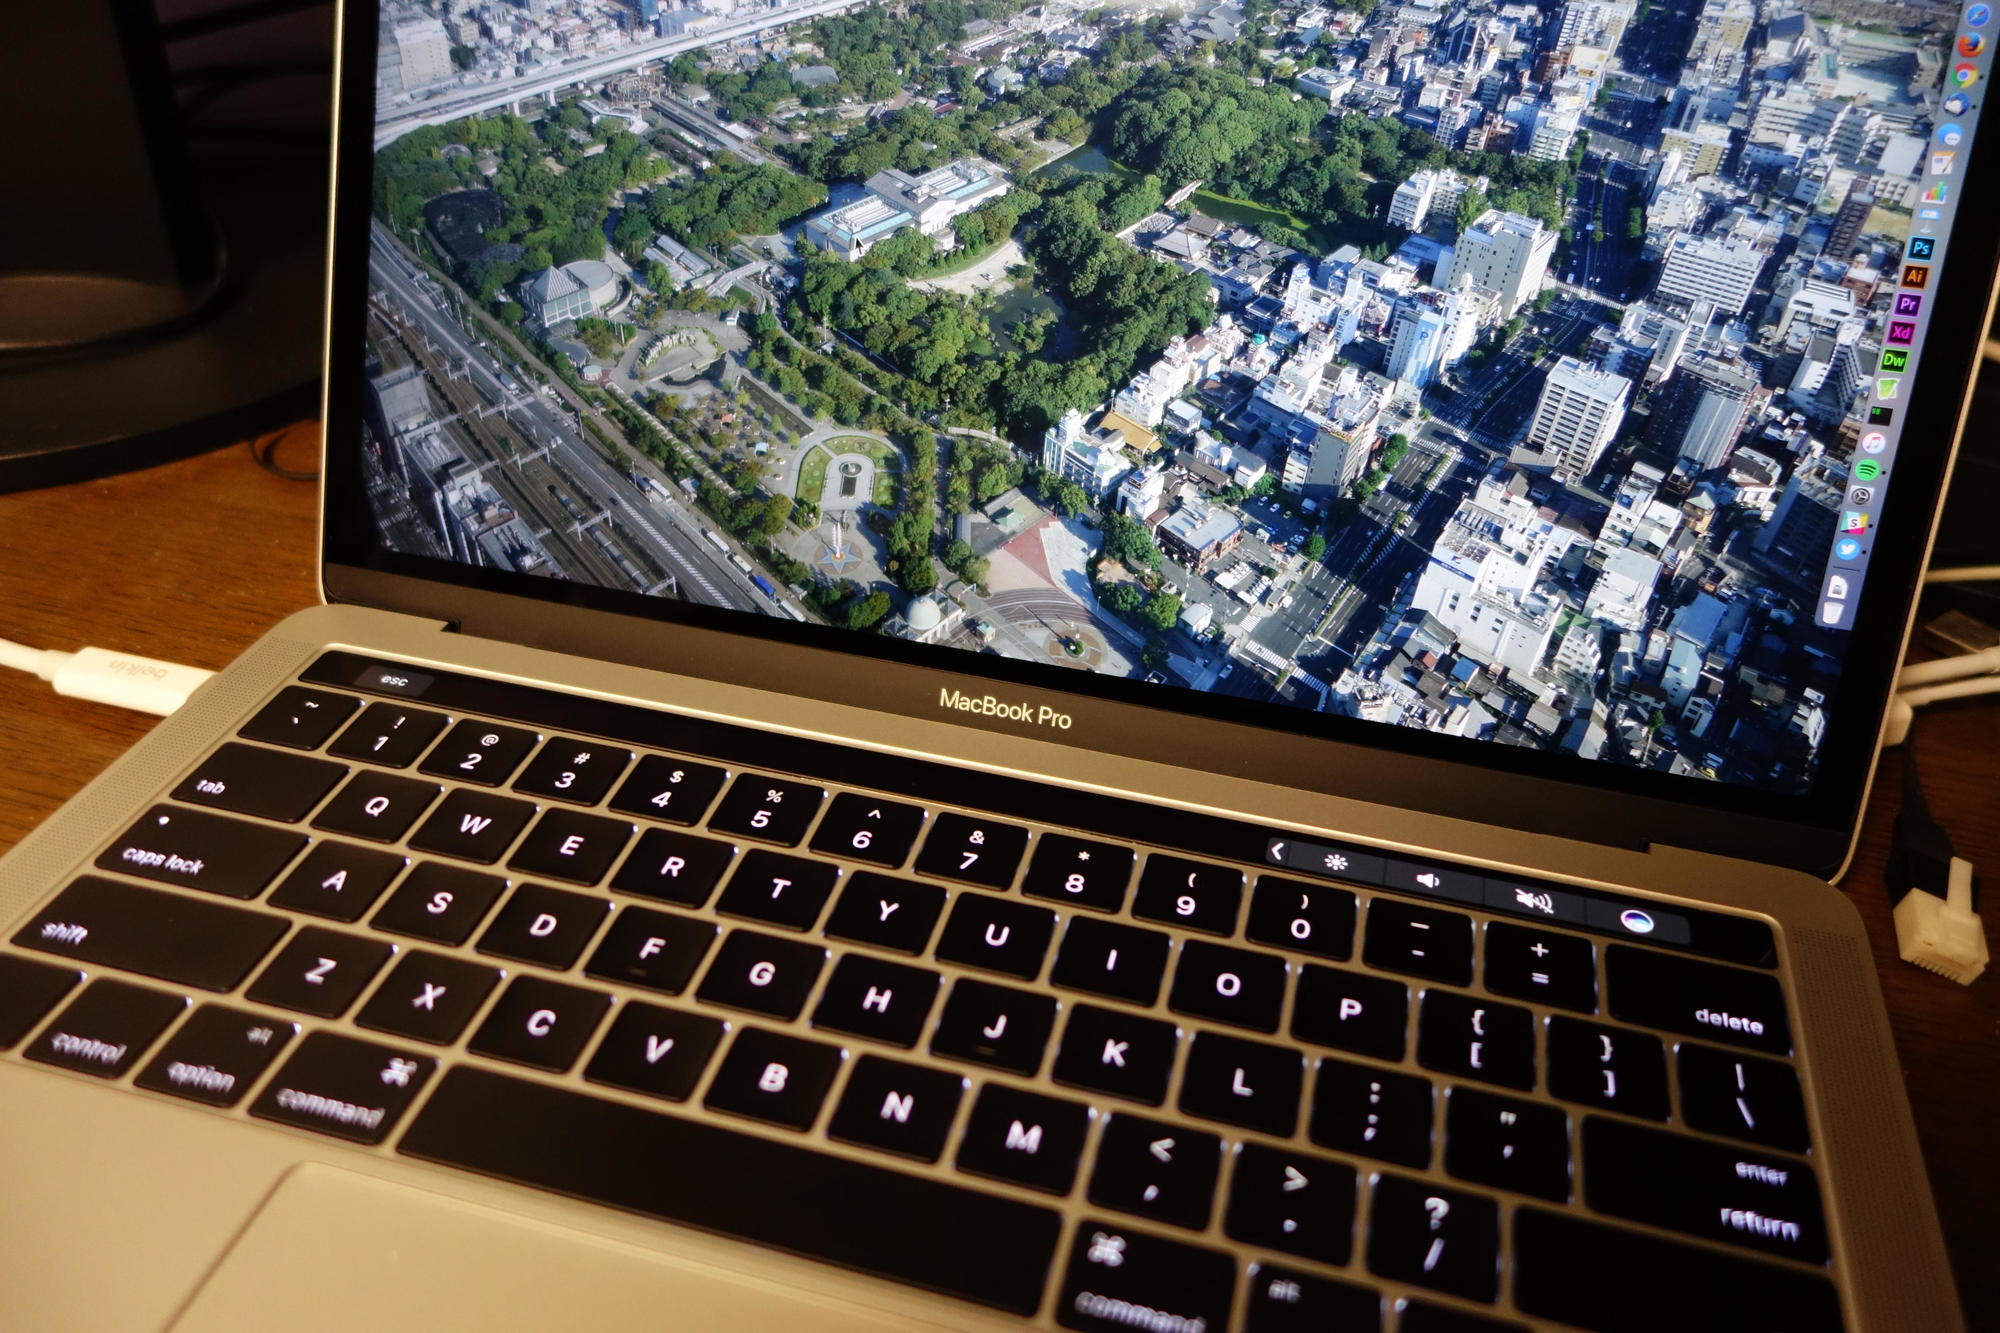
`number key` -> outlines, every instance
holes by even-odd
[[[878,799],[855,793],[837,794],[810,844],[812,851],[892,867],[901,865],[923,824],[924,812],[921,807]]]
[[[1026,846],[1027,830],[981,817],[945,813],[938,816],[914,867],[921,873],[1001,890],[1009,886]]]
[[[1264,875],[1257,882],[1245,935],[1254,942],[1311,954],[1338,961],[1350,958],[1356,917],[1356,896],[1347,890]]]
[[[1133,905],[1135,917],[1182,926],[1207,933],[1227,936],[1234,933],[1242,895],[1243,875],[1231,868],[1160,855],[1149,856]]]
[[[389,702],[370,703],[329,748],[329,753],[338,757],[359,760],[383,767],[402,768],[413,762],[446,726],[448,720],[443,714]]]
[[[579,804],[594,805],[603,797],[631,761],[631,752],[616,746],[568,737],[557,737],[546,742],[515,784],[515,790]]]
[[[1122,909],[1135,855],[1129,847],[1086,840],[1066,835],[1049,833],[1040,838],[1021,887],[1027,896],[1078,905],[1100,911],[1115,912]]]
[[[420,765],[419,771],[430,776],[449,777],[478,786],[495,787],[505,783],[539,739],[534,732],[475,719],[464,719],[453,726]]]
[[[799,842],[824,799],[824,791],[816,786],[746,772],[735,780],[710,821],[710,829],[788,846]]]
[[[609,803],[613,810],[669,823],[692,825],[699,822],[727,777],[725,770],[709,765],[684,762],[656,754],[643,757]]]

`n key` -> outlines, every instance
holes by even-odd
[[[858,1144],[924,1162],[936,1162],[941,1155],[967,1082],[960,1074],[913,1065],[870,1054],[859,1058],[829,1125],[827,1134],[836,1140]]]

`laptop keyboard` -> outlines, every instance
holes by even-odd
[[[1362,849],[1292,848],[1282,832],[1046,788],[937,768],[533,689],[391,668],[332,653],[215,749],[14,934],[0,957],[0,1051],[171,1097],[694,1226],[1075,1329],[1508,1329],[1524,1318],[1585,1328],[1838,1329],[1841,1325],[1805,1103],[1768,930],[1746,919],[1402,863]],[[1246,833],[1236,857],[1198,854],[1217,830]]]

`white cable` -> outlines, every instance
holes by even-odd
[[[2000,692],[2000,677],[1988,676],[1951,681],[1904,692],[1897,696],[1912,708],[1919,708],[1934,702]]]
[[[1925,583],[2000,582],[2000,565],[1978,565],[1972,566],[1937,568],[1928,570],[1924,577]]]
[[[0,638],[0,665],[28,672],[51,682],[57,693],[163,716],[173,713],[198,688],[215,673],[207,670],[88,646],[71,653],[36,649]]]
[[[2000,645],[1978,652],[1928,661],[1903,667],[1897,678],[1897,689],[1904,690],[1964,678],[2000,673]]]

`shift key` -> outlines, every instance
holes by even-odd
[[[156,806],[98,857],[95,865],[103,869],[241,899],[254,898],[309,840],[303,834],[172,806]]]
[[[118,968],[193,988],[222,992],[232,990],[290,927],[285,918],[197,898],[86,875],[72,882],[13,936],[14,945],[66,958]]]

